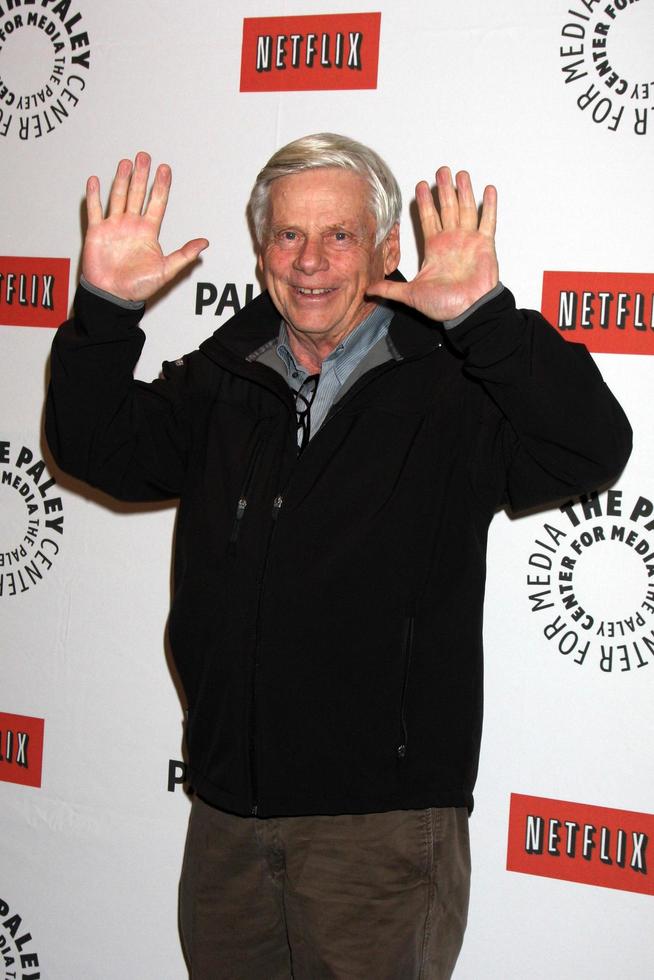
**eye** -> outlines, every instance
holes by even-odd
[[[293,248],[301,242],[301,235],[298,231],[291,229],[282,229],[274,233],[274,241],[278,247],[285,249],[289,249]]]

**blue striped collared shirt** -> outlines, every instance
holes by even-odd
[[[322,363],[318,385],[310,410],[310,438],[317,432],[323,423],[333,403],[338,399],[348,378],[375,345],[386,337],[393,314],[386,306],[377,305],[364,321],[360,324],[338,345]],[[305,380],[309,376],[309,372],[297,363],[290,348],[286,324],[282,321],[277,343],[276,352],[286,370],[286,378],[290,387],[295,391],[299,390]]]

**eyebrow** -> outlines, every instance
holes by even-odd
[[[344,221],[330,224],[319,230],[321,234],[337,231],[344,231],[361,237],[365,236],[367,230],[359,223],[347,223]],[[298,225],[291,223],[281,223],[272,224],[270,229],[273,235],[277,234],[283,231],[289,230],[302,232],[302,228]]]

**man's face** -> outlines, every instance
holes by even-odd
[[[259,255],[259,264],[273,302],[292,331],[335,348],[373,309],[375,303],[366,296],[367,285],[382,279],[396,268],[399,260],[398,227],[394,228],[380,245],[375,246],[375,220],[368,206],[369,188],[364,178],[354,172],[335,168],[321,168],[275,179],[271,186],[268,231]]]

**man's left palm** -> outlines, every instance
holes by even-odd
[[[492,185],[485,188],[480,218],[469,175],[464,170],[456,174],[456,189],[448,167],[441,167],[436,173],[439,204],[438,210],[427,181],[421,181],[416,188],[416,197],[425,246],[425,256],[421,269],[412,281],[401,284],[387,280],[370,285],[368,294],[398,301],[418,310],[433,320],[441,321],[456,318],[498,283],[498,266],[494,243],[498,194]]]

